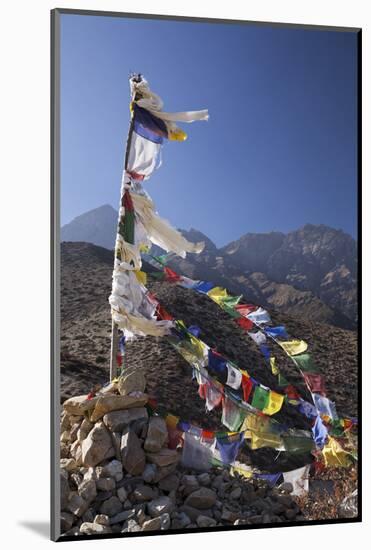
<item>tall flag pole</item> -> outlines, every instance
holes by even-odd
[[[157,214],[154,204],[142,185],[160,165],[159,160],[164,140],[184,141],[188,135],[176,125],[177,121],[188,123],[198,120],[208,120],[208,110],[169,113],[163,111],[163,100],[151,90],[145,78],[139,74],[133,74],[129,80],[131,96],[130,107],[131,117],[126,147],[124,166],[121,187],[119,212],[115,248],[112,290],[109,300],[111,306],[112,322],[110,368],[110,380],[114,379],[122,365],[124,348],[126,339],[141,335],[163,336],[169,333],[173,325],[172,320],[158,320],[156,315],[157,303],[146,288],[146,274],[141,271],[141,253],[150,249],[152,242],[167,251],[185,258],[186,253],[200,253],[203,249],[204,243],[192,243],[186,240],[183,235]]]

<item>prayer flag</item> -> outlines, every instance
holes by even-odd
[[[226,290],[221,287],[215,287],[213,288],[207,292],[207,295],[214,301],[218,304],[219,304],[229,297]]]
[[[261,331],[257,331],[259,332],[251,333],[253,332],[248,332],[249,336],[254,340],[257,345],[260,345],[265,343],[266,342],[266,338],[265,334]]]
[[[313,392],[312,396],[314,400],[315,405],[319,413],[322,415],[328,416],[335,419],[337,418],[336,407],[335,409],[335,404],[328,399],[328,398]]]
[[[237,431],[240,429],[241,425],[244,420],[246,413],[244,413],[242,409],[236,405],[225,395],[222,402],[223,406],[223,410],[221,422],[231,431]]]
[[[274,487],[278,482],[282,476],[282,472],[279,472],[275,474],[255,474],[255,478],[264,480],[265,481],[272,487]]]
[[[167,127],[164,121],[160,119],[155,116],[150,112],[134,103],[133,107],[134,115],[134,131],[141,136],[155,143],[163,143],[163,138],[168,138],[168,132]]]
[[[265,330],[266,334],[271,337],[274,338],[280,337],[281,338],[288,338],[285,327],[283,326],[278,326],[276,327],[266,327]]]
[[[178,274],[169,268],[168,267],[164,267],[165,280],[169,282],[178,282],[181,278]]]
[[[292,484],[293,488],[292,494],[296,496],[302,496],[308,493],[309,487],[309,475],[310,465],[303,466],[304,467],[287,472],[282,473],[284,482]]]
[[[207,294],[211,289],[215,287],[214,283],[210,282],[200,281],[194,286],[194,290],[195,290],[201,293]]]
[[[236,459],[239,450],[244,440],[243,433],[241,433],[236,436],[225,438],[216,438],[216,448],[220,451],[221,459],[224,464],[229,464],[233,463]]]
[[[235,306],[236,312],[237,310],[240,314],[241,315],[245,317],[250,313],[251,313],[257,309],[257,306],[249,304],[239,304]]]
[[[314,363],[312,356],[306,353],[304,354],[297,355],[294,357],[294,361],[301,370],[305,372],[315,372],[318,370]]]
[[[161,145],[161,143],[152,141],[141,136],[137,132],[133,131],[131,138],[130,146],[128,154],[128,158],[127,171],[133,173],[134,173],[142,179],[148,179],[156,168],[157,160]]]
[[[295,356],[301,354],[307,350],[308,345],[305,341],[301,340],[290,340],[292,341],[284,342],[279,342],[279,344],[284,350],[287,354],[291,356]]]
[[[239,317],[235,319],[236,323],[243,329],[247,331],[251,330],[254,327],[253,322],[245,317]]]
[[[239,389],[241,385],[242,377],[242,373],[232,365],[228,362],[227,363],[228,374],[226,384],[231,387],[235,389]]]
[[[322,450],[326,466],[339,467],[347,467],[352,464],[351,455],[341,447],[341,445],[333,437],[329,436],[327,443]]]
[[[273,375],[277,375],[279,374],[279,370],[277,366],[276,365],[276,359],[275,357],[271,357],[270,359],[270,363],[271,369]]]
[[[263,408],[263,413],[268,415],[272,415],[278,412],[281,408],[284,400],[284,396],[271,390],[269,392],[268,402],[264,409]]]
[[[269,391],[258,385],[255,388],[251,404],[252,406],[253,407],[262,411],[267,406],[269,398]]]
[[[247,403],[253,388],[253,383],[251,379],[247,374],[243,373],[242,376],[242,380],[241,380],[243,392],[243,400]]]
[[[267,311],[260,307],[258,309],[248,314],[247,317],[251,320],[256,324],[268,323],[271,322],[270,316],[269,315]]]
[[[270,351],[268,346],[264,344],[261,344],[259,348],[262,353],[267,361],[270,359]]]
[[[305,381],[309,388],[310,392],[315,392],[321,394],[325,394],[325,389],[324,380],[322,376],[322,375],[315,373],[304,373],[303,376]]]
[[[252,450],[256,450],[256,449],[268,447],[273,448],[277,450],[284,450],[283,440],[278,434],[258,432],[253,432],[252,430],[251,435],[251,441],[250,446]]]
[[[314,440],[317,446],[318,447],[322,449],[325,444],[326,441],[328,436],[328,432],[325,426],[322,421],[321,417],[318,415],[315,421],[315,423],[312,429]]]

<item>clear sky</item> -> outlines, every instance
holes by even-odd
[[[162,97],[167,111],[209,109],[210,121],[182,125],[189,137],[185,143],[168,142],[164,144],[161,167],[145,184],[160,214],[176,227],[200,229],[220,247],[248,232],[290,231],[307,223],[324,224],[341,229],[355,236],[357,179],[356,164],[357,129],[356,120],[356,34],[351,32],[319,31],[301,29],[155,20],[130,19],[80,15],[62,15],[61,46],[61,168],[62,225],[90,209],[109,203],[117,209],[129,117],[129,72],[140,72],[147,78],[152,89]]]

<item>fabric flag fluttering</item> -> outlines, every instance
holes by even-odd
[[[149,249],[153,243],[184,258],[187,252],[198,253],[202,251],[204,243],[191,243],[179,232],[157,214],[154,204],[142,187],[142,182],[150,178],[159,163],[160,150],[165,139],[183,141],[187,136],[175,123],[176,121],[189,122],[209,119],[207,110],[175,113],[162,112],[163,103],[160,97],[152,91],[142,75],[133,75],[130,79],[131,101],[130,105],[131,119],[121,186],[121,200],[115,250],[112,291],[109,298],[113,322],[113,330],[121,329],[127,338],[136,335],[162,336],[169,333],[174,321],[167,319],[157,320],[155,304],[151,300],[145,287],[145,277],[141,271],[141,251]],[[112,349],[111,360],[112,366],[112,357],[117,351]],[[168,276],[175,276],[168,271]],[[111,377],[115,375],[111,369]]]

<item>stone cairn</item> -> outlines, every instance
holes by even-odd
[[[64,402],[61,418],[61,457],[60,461],[61,497],[61,535],[77,535],[200,528],[229,525],[278,523],[303,519],[296,501],[290,495],[293,486],[286,483],[277,488],[270,488],[263,480],[249,479],[237,474],[230,474],[229,469],[214,467],[205,473],[181,466],[182,449],[168,449],[168,430],[163,418],[155,415],[149,416],[146,406],[149,397],[145,392],[145,380],[142,374],[133,368],[128,368],[118,380],[107,385],[90,398],[85,395],[70,398]]]

